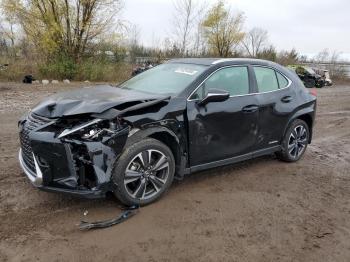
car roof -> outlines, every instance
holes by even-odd
[[[212,66],[224,63],[227,64],[253,64],[270,66],[272,65],[276,65],[276,63],[269,61],[260,59],[242,58],[182,58],[178,59],[172,59],[166,62],[169,63],[177,63],[194,64],[208,66]]]
[[[207,66],[209,70],[211,67],[217,68],[222,66],[239,65],[248,65],[246,64],[262,66],[271,67],[277,70],[282,73],[290,79],[295,82],[300,82],[300,80],[295,72],[289,68],[289,69],[277,63],[271,61],[259,59],[245,58],[182,58],[176,59],[169,60],[165,63],[172,63],[193,64]]]

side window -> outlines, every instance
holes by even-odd
[[[205,89],[205,85],[204,83],[196,90],[195,94],[194,92],[190,98],[191,99],[198,99],[202,100],[205,96],[206,94]]]
[[[243,67],[233,66],[235,67],[230,67],[219,70],[209,77],[191,97],[191,99],[203,99],[207,93],[211,89],[220,89],[225,90],[229,92],[230,96],[240,95],[244,95],[249,93],[249,80],[248,71],[247,67]]]
[[[279,87],[275,72],[275,70],[269,68],[259,67],[254,67],[254,70],[258,86],[259,92],[267,92],[277,90],[279,89]]]
[[[281,89],[287,87],[287,86],[289,82],[283,75],[276,71],[277,78],[278,80],[280,90]]]

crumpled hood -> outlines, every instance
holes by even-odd
[[[81,88],[76,90],[58,93],[47,98],[32,109],[32,112],[43,117],[54,118],[65,116],[69,116],[88,113],[101,113],[109,109],[124,104],[122,103],[161,99],[165,97],[165,96],[144,93],[115,87],[106,85],[103,85],[90,88]]]

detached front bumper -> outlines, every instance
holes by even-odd
[[[35,157],[33,155],[36,168],[36,173],[33,172],[25,163],[22,156],[22,149],[20,149],[19,152],[19,162],[21,167],[23,171],[30,181],[35,187],[44,191],[51,192],[63,193],[75,196],[80,197],[91,199],[97,199],[105,197],[105,192],[101,190],[87,190],[69,189],[56,187],[48,186],[43,185],[43,175]]]

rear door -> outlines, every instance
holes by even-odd
[[[259,108],[259,119],[258,123],[259,127],[256,150],[272,147],[280,144],[283,135],[284,129],[293,111],[296,107],[295,101],[297,97],[290,86],[291,82],[286,76],[272,68],[260,66],[254,66],[253,70],[256,80],[257,93],[256,97]]]
[[[190,97],[187,103],[187,112],[189,127],[189,146],[191,166],[195,166],[229,158],[251,152],[256,142],[258,112],[257,101],[254,95],[250,95],[252,78],[249,78],[250,72],[248,66],[232,66],[219,69],[206,79]],[[203,106],[199,106],[198,102],[204,98],[210,88],[222,89],[230,93],[230,98],[222,102],[213,102]]]

